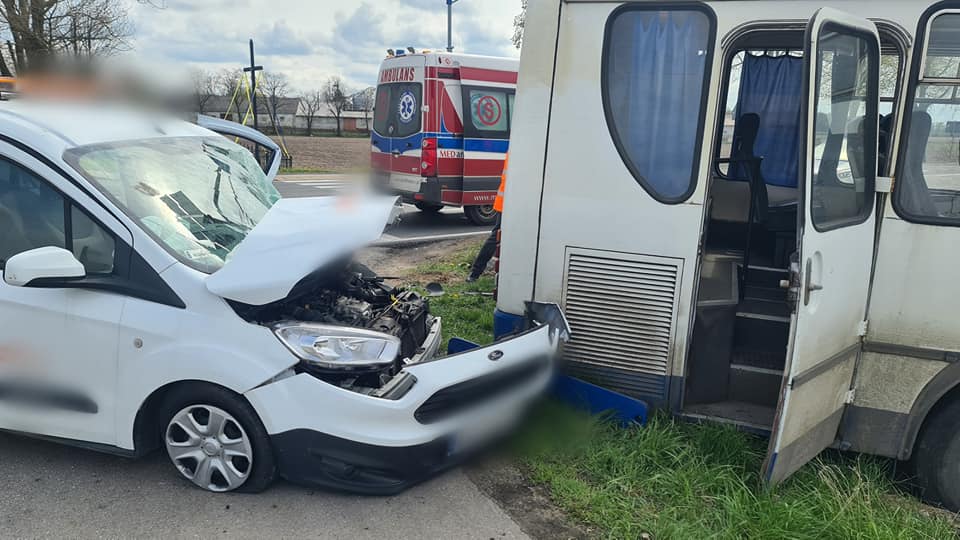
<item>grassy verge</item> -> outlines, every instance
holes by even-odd
[[[571,516],[594,527],[601,535],[612,538],[641,538],[645,533],[655,538],[805,538],[818,539],[957,538],[956,524],[948,515],[923,505],[901,492],[891,479],[891,461],[828,452],[776,489],[767,489],[760,483],[759,472],[767,441],[721,425],[694,425],[677,422],[665,414],[654,417],[644,428],[622,429],[604,421],[550,402],[539,411],[514,443],[517,455],[532,480],[547,487],[554,501]],[[418,267],[409,279],[411,286],[422,287],[431,282],[443,283],[447,295],[431,300],[431,310],[444,318],[445,338],[455,335],[481,343],[491,342],[494,301],[489,297],[469,294],[493,289],[492,279],[486,277],[471,285],[463,282],[478,246],[471,246]]]
[[[495,307],[495,301],[489,294],[494,289],[494,279],[486,274],[474,283],[466,283],[465,279],[479,247],[478,243],[458,250],[440,259],[419,265],[411,276],[408,286],[422,290],[428,283],[434,282],[442,284],[446,293],[442,296],[430,299],[431,312],[443,318],[443,351],[450,337],[459,337],[481,344],[490,344],[493,340],[493,314]]]
[[[555,404],[548,404],[518,440],[519,454],[534,480],[547,486],[556,502],[574,517],[598,528],[610,538],[637,538],[647,533],[655,538],[799,538],[822,539],[957,538],[954,521],[897,490],[891,479],[890,462],[866,456],[852,456],[829,452],[799,471],[794,477],[774,490],[763,487],[758,476],[767,441],[720,425],[696,425],[680,423],[665,415],[656,416],[644,428],[624,429]]]

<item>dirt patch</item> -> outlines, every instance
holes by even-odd
[[[502,456],[492,456],[465,467],[466,474],[483,492],[496,501],[525,532],[534,539],[583,539],[596,537],[598,533],[587,527],[573,522],[552,502],[546,489],[529,481],[514,462]]]
[[[440,272],[432,272],[427,263],[445,258],[451,254],[470,249],[479,249],[479,244],[483,241],[475,238],[461,238],[414,245],[409,245],[394,247],[371,247],[363,250],[357,254],[357,260],[382,276],[398,278],[404,281],[428,282],[433,281],[443,282],[449,277]],[[414,272],[419,268],[422,272]]]
[[[368,138],[347,138],[327,137],[287,136],[285,140],[287,149],[293,157],[293,169],[310,169],[328,172],[348,172],[368,169],[370,161],[370,142]]]

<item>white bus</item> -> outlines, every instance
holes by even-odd
[[[957,510],[960,503],[960,323],[956,314],[960,299],[960,165],[954,123],[960,119],[960,1],[846,0],[749,1],[650,1],[553,0],[530,4],[516,100],[501,247],[497,327],[501,334],[519,326],[527,300],[561,302],[574,334],[565,349],[568,372],[695,420],[726,422],[771,436],[763,475],[770,483],[783,480],[828,446],[912,461],[927,497]]]

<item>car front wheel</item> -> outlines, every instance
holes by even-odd
[[[203,489],[215,492],[241,491],[258,492],[266,488],[276,476],[276,466],[268,436],[252,407],[240,398],[220,387],[206,386],[201,389],[188,387],[175,392],[165,401],[163,417],[165,421],[162,436],[168,457],[181,475]]]

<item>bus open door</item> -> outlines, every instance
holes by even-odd
[[[784,378],[764,468],[764,478],[773,484],[786,478],[835,441],[845,406],[852,398],[852,384],[861,347],[875,241],[875,191],[878,138],[879,36],[875,24],[830,8],[820,9],[809,22],[805,37],[805,94],[800,172],[799,250],[791,264],[790,297],[795,303]],[[838,175],[844,147],[852,178]],[[817,151],[816,133],[826,133],[825,145]]]

